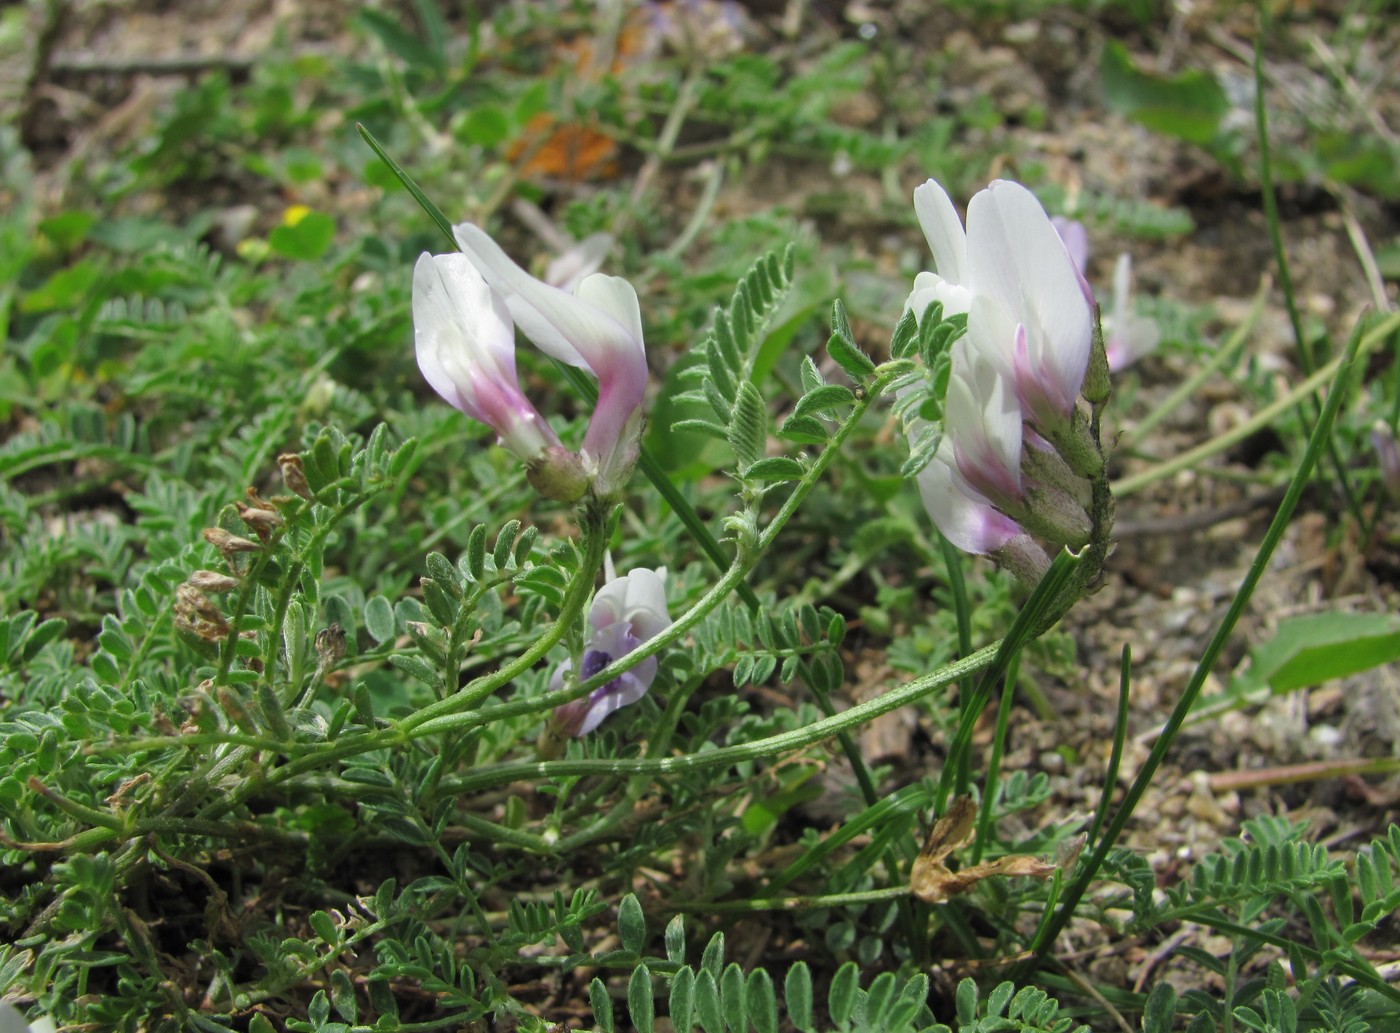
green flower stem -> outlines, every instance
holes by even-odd
[[[1032,944],[1033,957],[1019,966],[1013,978],[1023,981],[1028,978],[1069,920],[1088,887],[1131,818],[1196,701],[1205,682],[1252,595],[1288,525],[1325,445],[1345,393],[1342,386],[1365,343],[1358,327],[1340,363],[1328,363],[1335,379],[1295,474],[1241,586],[1201,658],[1199,664],[1153,746],[1152,751],[1107,826],[1091,857],[1082,866],[1080,874],[1065,894],[1055,915],[1039,931]],[[1400,324],[1400,319],[1386,322]]]
[[[940,530],[937,534],[949,589],[953,601],[958,633],[960,656],[972,653],[972,613],[962,566],[962,555]],[[960,711],[964,705],[970,705],[974,697],[974,685],[970,679],[959,687]],[[960,783],[970,777],[970,757],[964,754],[963,771],[959,772]]]
[[[1120,670],[1120,684],[1111,751],[1100,797],[1086,841],[1090,846],[1097,844],[1100,831],[1107,816],[1108,808],[1116,786],[1127,735],[1131,672],[1131,647],[1125,644],[1121,653]]]
[[[1004,639],[972,655],[978,657],[994,649],[994,663],[978,665],[977,669],[986,667],[970,700],[960,708],[960,723],[949,749],[939,783],[935,807],[938,814],[946,813],[948,798],[952,795],[962,765],[962,756],[969,750],[975,725],[995,685],[1004,679],[1012,661],[1021,648],[1049,626],[1046,621],[1050,614],[1059,615],[1064,609],[1062,598],[1081,562],[1080,558],[1067,551],[1061,551],[1034,590]]]
[[[1015,697],[1015,688],[1019,671],[1019,653],[1012,657],[1008,666],[999,701],[996,725],[987,766],[985,781],[982,789],[975,836],[972,846],[971,864],[981,863],[989,837],[999,786],[1002,760],[1010,721],[1011,707]]]
[[[1328,383],[1333,383],[1339,391],[1343,382],[1335,376],[1347,357],[1338,356],[1285,395],[1259,412],[1252,418],[1226,434],[1208,441],[1144,472],[1113,483],[1113,493],[1118,499],[1134,493],[1149,485],[1195,465],[1203,460],[1226,450],[1265,426]],[[1400,313],[1390,316],[1362,337],[1356,351],[1357,356],[1366,355],[1400,327]]]
[[[908,885],[882,889],[816,896],[801,896],[744,900],[680,902],[672,905],[677,911],[704,914],[729,914],[765,911],[797,911],[857,905],[904,899],[911,894]]]
[[[997,655],[997,642],[959,661],[828,718],[801,728],[748,743],[691,754],[654,759],[589,759],[507,763],[483,767],[471,773],[443,780],[443,791],[462,793],[492,788],[519,780],[615,774],[648,776],[682,773],[767,758],[813,745],[846,729],[853,728],[908,704],[990,665]]]

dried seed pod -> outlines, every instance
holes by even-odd
[[[201,592],[223,593],[238,587],[240,583],[238,579],[218,572],[203,569],[199,569],[191,573],[186,583]]]
[[[233,555],[242,552],[258,552],[262,547],[259,543],[238,536],[218,527],[208,527],[203,530],[202,536],[223,555],[226,561],[230,560]]]
[[[176,587],[175,620],[176,626],[205,641],[220,641],[229,633],[229,625],[220,611],[200,590],[186,582]]]
[[[286,453],[278,456],[277,460],[284,482],[290,490],[299,496],[309,501],[314,499],[306,478],[301,457],[294,453]]]
[[[347,648],[346,634],[341,626],[337,623],[333,623],[318,632],[315,639],[315,647],[321,669],[332,667],[344,657]]]
[[[241,518],[264,544],[269,541],[274,531],[285,523],[282,518],[274,509],[254,507],[238,501],[235,505]]]

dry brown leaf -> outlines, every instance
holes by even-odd
[[[1010,855],[954,872],[943,863],[951,852],[973,841],[977,808],[971,797],[959,797],[953,801],[947,813],[935,821],[911,869],[910,886],[913,894],[926,903],[941,903],[954,895],[969,892],[979,881],[992,876],[1026,876],[1043,879],[1056,871],[1056,865],[1028,855]]]

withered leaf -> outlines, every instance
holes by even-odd
[[[942,903],[952,896],[967,892],[983,879],[993,876],[1026,876],[1044,879],[1056,870],[1056,865],[1028,855],[1010,855],[953,872],[943,863],[952,851],[971,842],[974,836],[976,805],[970,797],[960,797],[953,800],[947,813],[934,822],[911,869],[910,887],[915,896],[929,904]]]

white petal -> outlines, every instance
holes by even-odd
[[[924,271],[916,275],[913,288],[904,306],[905,311],[913,310],[917,319],[921,321],[929,305],[935,301],[941,303],[944,317],[968,313],[972,296],[966,287],[943,279],[935,273]]]
[[[969,553],[985,554],[1002,547],[1021,531],[1018,525],[985,503],[973,499],[955,486],[951,465],[951,450],[946,438],[934,458],[918,475],[918,485],[923,502],[935,525],[957,548]]]
[[[473,369],[494,380],[515,383],[514,333],[506,307],[463,255],[431,255],[424,253],[415,264],[412,301],[416,356],[426,380],[447,401],[485,423],[477,407],[472,382]]]
[[[501,293],[515,322],[530,340],[545,353],[566,364],[588,368],[596,374],[621,348],[641,346],[630,340],[632,333],[607,311],[583,299],[533,278],[509,258],[490,236],[473,224],[462,224],[453,228],[458,244],[490,284]]]
[[[597,630],[619,622],[629,623],[640,642],[649,640],[672,625],[667,608],[664,582],[665,570],[656,571],[646,568],[636,568],[623,577],[608,582],[596,594],[589,611],[589,622]]]
[[[930,179],[914,190],[915,211],[935,261],[936,270],[940,277],[952,283],[964,285],[968,284],[967,255],[968,241],[962,222],[946,191],[935,181]]]
[[[994,297],[1035,337],[1038,330],[1042,338],[1031,345],[1044,345],[1039,364],[1041,374],[1055,377],[1059,390],[1075,394],[1081,385],[1092,342],[1092,312],[1079,275],[1064,244],[1034,194],[1016,182],[998,180],[974,197],[969,207],[968,257],[972,291]]]
[[[639,301],[634,287],[625,279],[600,273],[595,273],[582,278],[576,289],[576,296],[608,314],[628,333],[627,339],[618,341],[618,346],[643,353],[643,329]]]
[[[983,360],[990,363],[1002,377],[1014,377],[1014,349],[1017,321],[1000,302],[986,294],[978,294],[973,296],[969,313],[966,339],[970,351],[974,352]]]

